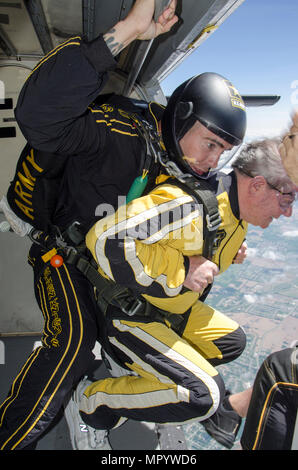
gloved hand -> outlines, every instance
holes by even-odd
[[[6,196],[5,197],[4,195],[0,201],[0,212],[4,213],[6,219],[10,225],[11,229],[18,235],[22,237],[26,236],[30,232],[33,227],[28,223],[27,223],[21,219],[13,212],[8,203]]]
[[[279,150],[282,158],[283,164],[289,176],[294,184],[298,186],[298,111],[292,116],[292,125],[288,133],[284,137],[281,145]]]

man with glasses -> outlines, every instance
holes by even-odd
[[[162,175],[158,186],[148,194],[129,203],[125,211],[97,222],[87,235],[87,245],[98,265],[99,272],[104,276],[130,289],[136,297],[143,298],[160,311],[167,311],[165,320],[143,316],[127,317],[116,306],[110,305],[102,321],[106,326],[106,339],[109,345],[109,351],[127,371],[127,375],[92,382],[85,380],[80,383],[68,405],[68,422],[74,439],[78,442],[88,437],[88,432],[82,437],[79,424],[85,423],[90,433],[95,433],[104,446],[109,447],[106,431],[119,426],[128,418],[163,423],[184,423],[194,420],[200,421],[211,435],[228,448],[232,447],[241,423],[241,417],[246,415],[249,399],[235,401],[225,389],[224,383],[215,366],[231,361],[241,354],[245,346],[245,334],[239,325],[206,304],[204,294],[216,275],[221,274],[231,265],[244,241],[248,224],[267,228],[272,221],[282,216],[290,217],[295,196],[295,187],[284,170],[279,152],[280,141],[274,138],[246,145],[234,162],[230,173],[215,173],[207,179],[217,197],[222,221],[219,229],[212,261],[202,257],[203,234],[201,213],[198,206],[184,190],[175,185],[175,178]],[[179,211],[173,211],[168,219],[164,216],[179,199]],[[184,161],[189,161],[189,151],[184,147]],[[177,327],[177,314],[184,320]],[[190,202],[191,208],[186,213],[186,206]]]
[[[242,447],[247,450],[286,450],[291,448],[296,415],[297,407],[297,350],[293,349],[286,350],[274,353],[266,359],[259,371],[253,387],[238,393],[229,395],[225,402],[226,410],[221,409],[204,425],[208,433],[224,446],[228,440],[232,445],[236,420],[232,410],[236,410],[241,418],[248,417],[241,440]],[[238,188],[238,197],[241,217],[249,223],[266,229],[272,221],[283,215],[289,218],[292,214],[292,207],[296,197],[296,188],[287,175],[281,162],[280,151],[281,139],[270,139],[248,144],[241,152],[232,165],[237,176]]]
[[[279,139],[273,140],[267,140],[248,145],[241,153],[232,166],[236,172],[238,181],[241,181],[241,191],[238,190],[240,209],[243,219],[252,224],[265,228],[271,223],[274,218],[278,218],[282,215],[289,217],[292,213],[292,205],[295,200],[296,196],[295,186],[291,181],[283,168],[278,148],[280,143]],[[254,205],[255,196],[258,203]],[[243,188],[247,189],[246,193]]]
[[[229,396],[229,402],[231,409],[236,409],[241,417],[246,417],[244,429],[241,439],[241,445],[244,450],[289,450],[297,447],[298,437],[298,422],[297,418],[298,396],[298,351],[296,346],[275,352],[268,356],[258,371],[253,387],[238,393]],[[233,166],[236,171],[249,179],[262,182],[259,173],[266,176],[265,180],[269,191],[273,192],[271,217],[275,217],[279,212],[288,217],[292,211],[292,205],[296,197],[295,189],[286,181],[278,178],[278,173],[274,167],[269,168],[269,158],[267,162],[267,168],[265,172],[255,165],[252,158],[250,163],[250,155],[255,153],[257,148],[265,150],[271,146],[270,141],[257,143],[257,147],[253,144],[247,146]],[[285,169],[294,184],[298,185],[298,112],[293,117],[292,126],[281,142],[277,139],[274,143],[275,150],[279,143],[279,149]],[[220,428],[216,434],[214,426],[211,435],[217,440],[222,443],[222,433]],[[263,218],[263,227],[267,224],[269,219]],[[222,417],[217,417],[217,424],[219,424]],[[230,425],[231,430],[234,422],[232,419]],[[257,214],[260,218],[260,210]],[[294,443],[294,432],[296,439]]]
[[[294,347],[274,352],[264,362],[258,372],[252,388],[230,396],[229,400],[232,404],[245,403],[245,408],[243,416],[247,416],[241,440],[243,450],[284,450],[297,449],[298,441],[298,417],[297,413],[298,405],[298,346],[297,341]],[[284,166],[293,183],[298,185],[298,113],[296,112],[292,119],[292,126],[284,137],[279,148]],[[293,190],[287,192],[288,188],[277,187],[267,181],[268,186],[274,190],[280,207],[285,213],[289,211],[295,197]],[[246,169],[240,168],[241,172],[249,177],[253,176]]]

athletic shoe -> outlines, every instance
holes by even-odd
[[[202,424],[209,435],[226,448],[231,449],[235,442],[242,420],[242,419],[232,408],[228,401],[228,396],[230,393],[228,392],[222,403],[216,412],[211,417],[204,421],[199,422]]]
[[[74,450],[112,450],[108,438],[108,431],[95,429],[85,423],[80,416],[79,405],[84,391],[92,382],[84,378],[78,385],[71,396],[68,402],[66,403],[64,411],[65,418],[69,429],[71,442],[72,446]]]

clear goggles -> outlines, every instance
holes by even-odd
[[[217,164],[217,166],[214,170],[213,168],[209,170],[209,175],[211,175],[221,170],[225,167],[227,167],[227,169],[230,169],[228,163],[231,163],[232,159],[234,159],[239,152],[242,147],[242,142],[239,146],[234,146],[231,150],[227,150],[223,151],[221,155]]]

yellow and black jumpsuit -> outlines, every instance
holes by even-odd
[[[41,60],[27,79],[20,94],[15,112],[16,118],[27,142],[18,162],[14,179],[9,188],[7,196],[10,205],[17,215],[35,227],[46,231],[53,225],[58,226],[62,233],[74,220],[80,222],[84,234],[99,219],[118,205],[118,197],[123,200],[140,168],[142,156],[145,149],[144,140],[139,138],[130,115],[140,110],[124,97],[98,97],[107,78],[107,72],[114,69],[117,64],[101,36],[91,42],[85,42],[79,37],[75,37],[58,46]],[[35,243],[29,252],[29,263],[33,266],[35,295],[44,319],[42,346],[32,353],[13,382],[6,398],[0,407],[0,450],[31,448],[51,424],[60,410],[66,395],[87,371],[94,358],[93,349],[101,326],[98,320],[98,309],[94,299],[94,288],[74,266],[65,264],[58,269],[43,261],[44,249]],[[163,106],[152,103],[146,111],[146,117],[154,126],[159,118],[152,113],[163,113]]]
[[[214,366],[233,360],[241,354],[245,346],[245,334],[236,322],[201,301],[200,295],[183,287],[187,269],[188,257],[202,254],[203,232],[201,208],[190,195],[180,188],[169,183],[169,178],[161,175],[160,184],[148,194],[120,208],[117,213],[98,221],[89,232],[86,239],[89,248],[97,262],[102,275],[130,288],[136,295],[142,295],[152,305],[175,315],[184,314],[186,319],[183,330],[178,335],[170,325],[172,320],[154,321],[139,317],[129,318],[111,306],[106,315],[106,334],[115,357],[128,369],[138,374],[104,379],[96,382],[86,389],[81,404],[81,414],[85,422],[96,428],[109,429],[119,426],[125,418],[163,423],[184,423],[193,420],[205,420],[215,412],[225,392],[223,381]],[[237,196],[237,184],[235,174],[214,176],[212,183],[218,200],[222,222],[219,229],[213,261],[218,265],[221,273],[230,266],[245,237],[247,224],[239,219]]]

